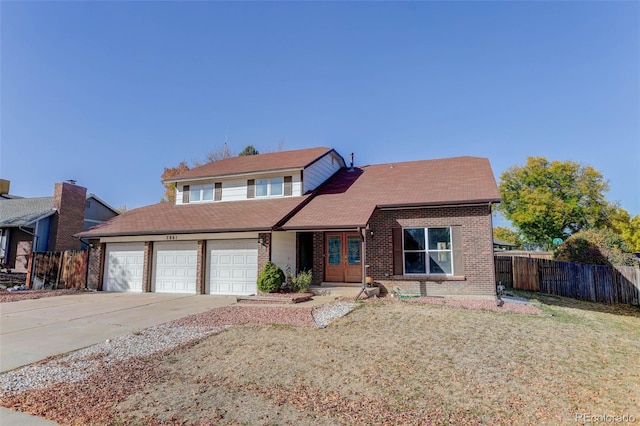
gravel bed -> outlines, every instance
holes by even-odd
[[[337,301],[335,302],[321,305],[313,309],[311,314],[317,327],[324,328],[332,321],[337,318],[343,317],[352,311],[356,305],[354,302],[342,301]]]
[[[225,327],[201,327],[173,326],[166,323],[105,341],[83,349],[75,351],[65,356],[46,360],[14,370],[5,373],[0,376],[0,394],[43,388],[62,382],[73,383],[78,382],[90,376],[98,367],[125,360],[135,357],[143,357],[168,350],[183,344],[221,331]]]

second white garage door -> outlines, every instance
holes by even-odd
[[[197,253],[197,242],[159,242],[154,244],[154,258],[153,291],[160,293],[196,293]]]
[[[258,242],[254,240],[211,240],[207,242],[208,257],[208,285],[207,292],[211,294],[249,295],[257,293]]]

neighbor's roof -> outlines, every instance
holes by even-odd
[[[56,211],[53,206],[53,197],[40,197],[38,198],[22,198],[0,199],[0,228],[27,226],[31,226],[37,221],[51,215]]]
[[[218,177],[258,172],[263,172],[292,169],[302,169],[311,164],[328,153],[335,150],[330,148],[322,147],[314,148],[246,156],[234,157],[222,160],[211,162],[187,171],[177,176],[165,180],[165,182],[174,182],[182,180],[194,179],[210,177]],[[336,156],[341,157],[336,152]]]
[[[198,204],[176,205],[171,202],[165,202],[128,211],[78,234],[81,238],[93,238],[109,236],[119,236],[200,233],[254,231],[270,230],[309,197],[289,197],[266,200],[253,200]]]
[[[487,203],[495,203],[500,201],[500,196],[488,159],[475,157],[457,157],[453,158],[372,165],[359,168],[341,170],[319,189],[316,196],[302,209],[284,224],[283,229],[326,229],[349,228],[366,225],[375,208],[411,207]]]
[[[88,200],[92,198],[93,199],[100,203],[105,207],[113,212],[117,214],[119,214],[118,210],[113,207],[100,198],[94,194],[89,192],[86,196],[87,201]]]

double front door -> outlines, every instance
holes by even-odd
[[[325,281],[330,282],[362,282],[361,246],[361,236],[356,232],[327,232],[325,235]]]

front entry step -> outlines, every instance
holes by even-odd
[[[340,283],[337,285],[328,285],[324,283],[320,286],[309,286],[308,291],[318,296],[332,296],[338,298],[338,297],[353,298],[361,291],[362,285],[360,284],[348,284]]]

